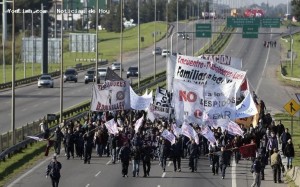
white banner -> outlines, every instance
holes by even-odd
[[[162,133],[161,136],[165,138],[166,139],[172,143],[170,144],[175,144],[175,139],[176,139],[174,135],[172,133],[165,129]]]
[[[174,122],[172,125],[172,130],[175,136],[178,137],[182,134],[182,132],[181,128],[177,127],[177,126]]]
[[[177,55],[177,61],[176,66],[174,74],[174,78],[197,84],[206,85],[206,84],[211,85],[217,85],[224,84],[232,82],[236,82],[236,87],[239,88],[246,74],[246,72],[220,64],[216,63],[196,57],[187,56],[181,55]]]
[[[199,58],[211,61],[215,63],[218,63],[224,65],[229,66],[233,68],[241,70],[242,68],[242,59],[234,57],[231,57],[227,55],[217,54],[204,54],[197,57]]]
[[[152,102],[152,92],[151,90],[150,94],[145,93],[143,96],[140,96],[135,93],[131,86],[130,87],[130,104],[132,109],[137,110],[144,110],[148,108]]]
[[[257,108],[254,101],[253,100],[252,96],[249,91],[248,93],[241,103],[240,104],[236,106],[236,118],[244,118],[252,116],[257,114],[258,113]]]
[[[135,129],[135,133],[137,133],[143,122],[144,116],[143,116],[136,121],[134,131]]]
[[[147,118],[151,120],[152,122],[156,119],[165,118],[169,118],[169,115],[172,109],[168,107],[164,107],[151,104],[150,105],[147,112]]]
[[[176,63],[176,56],[170,55],[167,58],[167,90],[170,92],[172,92],[173,82],[174,75]]]
[[[201,100],[203,97],[203,87],[204,86],[192,84],[194,83],[185,82],[181,80],[174,79],[173,86],[173,96],[172,103],[174,106],[176,123],[178,124],[182,124],[185,120],[189,122],[201,123],[202,121],[202,114],[204,110],[204,107],[200,104]]]
[[[168,92],[166,89],[159,87],[157,87],[156,91],[155,100],[154,104],[158,106],[167,107],[171,106],[170,105],[170,100]]]
[[[199,145],[199,138],[197,132],[193,129],[194,128],[187,123],[185,121],[182,125],[181,130],[182,128],[182,134],[187,137],[191,139],[194,139],[197,145],[198,143]]]
[[[124,81],[105,81],[105,83],[97,85],[98,84],[94,84],[92,88],[92,95],[91,110],[94,111],[108,111],[123,110],[130,109],[130,99],[129,86],[128,82]]]
[[[215,137],[213,133],[209,128],[208,126],[202,126],[201,129],[201,133],[209,142],[213,144],[213,143],[217,142],[216,141]]]
[[[26,136],[29,138],[33,139],[37,141],[41,141],[45,140],[45,139],[37,137],[38,136]]]
[[[118,133],[119,131],[117,125],[114,120],[115,119],[112,119],[108,121],[105,123],[106,128],[107,128],[109,133],[111,134],[115,134],[114,135]]]
[[[229,84],[224,84],[217,86],[209,85],[205,85],[204,90],[204,100],[202,97],[200,100],[200,104],[204,107],[205,111],[211,119],[215,120],[220,118],[224,118],[228,117],[230,119],[235,119],[236,115],[236,100],[235,87],[235,83],[227,83]]]
[[[231,135],[236,135],[243,136],[244,131],[243,133],[243,131],[238,124],[233,121],[230,120],[227,128],[228,133],[233,134]]]

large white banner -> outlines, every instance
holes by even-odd
[[[128,82],[124,81],[106,81],[102,84],[94,84],[92,88],[92,95],[91,110],[94,111],[108,111],[123,110],[130,109],[130,99],[129,86]]]
[[[112,134],[117,134],[119,130],[118,129],[117,125],[114,120],[115,119],[112,119],[108,121],[105,123],[106,128],[107,128],[109,133]]]
[[[137,133],[139,129],[142,125],[144,117],[143,115],[142,117],[137,120],[135,124],[135,130],[134,128],[135,132],[136,133]]]
[[[215,120],[220,118],[224,118],[235,119],[236,117],[236,100],[235,87],[235,83],[227,83],[229,84],[224,84],[217,86],[209,85],[205,85],[204,88],[204,98],[200,98],[200,104],[204,107],[205,111],[211,119]]]
[[[256,105],[254,101],[253,100],[252,96],[249,91],[248,93],[241,103],[240,104],[236,106],[236,118],[244,118],[256,115],[258,113]]]
[[[173,95],[172,102],[174,107],[176,123],[178,124],[182,124],[185,120],[189,122],[201,123],[202,121],[202,114],[204,110],[203,106],[201,103],[201,98],[203,101],[203,87],[204,86],[192,84],[194,83],[185,82],[181,80],[174,79],[173,90]]]
[[[153,104],[164,107],[169,107],[170,105],[170,100],[168,92],[166,89],[159,87],[157,87],[156,92],[155,99],[155,103]]]
[[[150,94],[145,94],[142,96],[137,95],[134,91],[130,85],[130,105],[132,109],[137,110],[144,110],[148,108],[152,102],[152,92],[151,90]]]
[[[211,62],[213,61],[206,60],[196,57],[187,56],[181,55],[177,55],[177,61],[174,74],[174,78],[197,84],[206,85],[206,84],[211,85],[219,85],[232,82],[236,82],[236,87],[239,88],[246,74],[246,72],[231,67],[216,63]]]
[[[178,137],[182,134],[182,132],[181,128],[177,127],[177,126],[174,122],[171,127],[172,127],[172,130],[175,136]]]
[[[175,139],[176,139],[174,135],[172,133],[165,129],[162,133],[161,136],[165,138],[166,139],[172,143],[170,144],[175,144]]]
[[[202,126],[201,129],[201,133],[209,142],[213,144],[213,143],[217,142],[216,141],[215,137],[213,133],[209,128],[209,127],[205,125],[206,126]]]
[[[167,57],[167,89],[170,93],[172,90],[173,85],[174,71],[175,73],[176,59],[177,59],[176,56],[171,55]]]
[[[228,133],[233,134],[231,135],[236,135],[243,136],[244,131],[243,133],[243,131],[238,124],[233,121],[230,120],[228,124],[227,129]]]
[[[211,61],[224,65],[229,66],[233,68],[241,70],[242,68],[242,59],[221,54],[202,54],[204,55],[200,55],[199,58]]]
[[[170,113],[172,109],[173,108],[159,106],[151,104],[150,105],[147,112],[147,118],[151,120],[152,122],[156,119],[165,118],[169,118]]]
[[[197,132],[193,129],[194,128],[187,123],[185,121],[182,125],[181,130],[182,128],[182,134],[187,137],[191,139],[194,139],[197,145],[198,143],[199,145],[199,138]]]

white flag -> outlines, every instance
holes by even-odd
[[[181,128],[177,127],[177,126],[174,122],[172,125],[172,129],[175,136],[178,137],[183,133],[180,131],[182,131]]]
[[[106,128],[107,128],[109,133],[111,134],[115,134],[114,135],[118,133],[119,131],[117,125],[114,120],[115,119],[112,119],[108,121],[105,123]]]
[[[143,116],[137,120],[135,124],[135,133],[137,133],[143,122],[144,116]]]
[[[197,144],[199,144],[199,138],[197,132],[193,129],[194,128],[187,123],[185,121],[182,125],[181,130],[182,128],[182,134],[191,139],[194,139]]]
[[[202,126],[201,129],[201,133],[209,142],[213,144],[213,143],[217,142],[216,141],[215,137],[213,133],[209,128],[208,126]]]
[[[241,103],[240,104],[236,106],[236,118],[244,118],[256,115],[258,113],[257,108],[250,92],[248,92],[248,93]]]
[[[174,135],[172,133],[165,129],[162,133],[161,136],[165,138],[166,139],[172,143],[170,144],[174,144],[175,143],[175,139],[176,139]]]
[[[141,96],[137,95],[134,91],[130,85],[130,105],[132,109],[137,110],[144,110],[149,107],[152,102],[152,90],[151,93],[146,95],[145,93],[143,96]]]
[[[243,131],[238,124],[233,121],[229,121],[229,123],[227,129],[228,133],[233,134],[231,135],[236,135],[243,136],[244,131],[243,133]]]
[[[36,136],[26,136],[29,138],[33,139],[37,141],[42,141],[45,140]]]

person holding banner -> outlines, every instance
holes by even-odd
[[[197,171],[198,158],[200,154],[198,147],[198,146],[193,138],[191,141],[191,144],[189,146],[190,157],[189,158],[189,165],[191,169],[191,172]]]

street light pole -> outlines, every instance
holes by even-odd
[[[177,34],[179,30],[179,23],[178,25],[179,19],[179,0],[177,0]],[[176,42],[177,48],[176,53],[178,53],[178,36],[177,39],[177,44]],[[171,55],[173,52],[174,51],[171,51]]]
[[[95,48],[96,54],[96,68],[95,66],[96,70],[96,83],[98,83],[98,77],[99,79],[99,85],[100,83],[100,78],[98,72],[98,58],[99,58],[98,54],[99,56],[98,51],[98,21],[99,17],[98,19],[99,11],[99,0],[96,0],[96,13],[95,11],[96,15],[96,50]]]
[[[2,45],[3,67],[3,83],[6,83],[6,70],[5,53],[5,45],[7,37],[6,34],[7,36],[7,22],[6,5],[6,0],[3,0],[2,9]]]
[[[12,136],[12,144],[14,145],[16,144],[15,129],[15,15],[13,12],[12,17],[12,95],[11,93],[12,98],[11,103],[12,101],[11,114],[11,118]],[[12,10],[15,10],[15,0],[13,0],[12,3]]]
[[[141,41],[140,32],[140,0],[136,0],[138,1],[138,88],[140,88],[140,39]]]
[[[122,74],[123,64],[122,66],[123,60],[122,56],[123,46],[123,0],[120,0],[121,17],[120,19],[121,19],[120,25],[121,29],[120,34],[120,70],[119,74],[120,72],[120,76],[122,79]]]
[[[23,12],[22,18],[23,17],[22,29],[23,35],[24,40],[26,36],[25,33],[25,15]],[[25,55],[23,61],[24,59],[24,80],[26,77],[26,58]]]
[[[60,35],[61,43],[60,47],[61,53],[61,58],[60,75],[60,121],[62,124],[63,120],[63,86],[64,82],[63,71],[63,67],[64,63],[63,56],[63,27],[64,17],[62,12],[61,14],[61,26],[60,31],[61,37]],[[61,0],[61,7],[63,7],[63,0]]]
[[[156,10],[157,12],[156,7],[156,0],[154,2],[155,6],[154,11],[154,80],[156,80]]]

